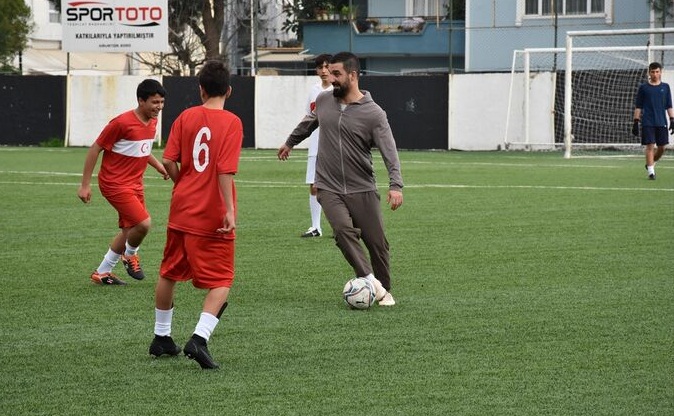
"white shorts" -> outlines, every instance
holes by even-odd
[[[315,156],[308,156],[307,163],[306,176],[305,183],[309,184],[313,184],[315,180],[315,175],[316,161],[317,157]]]

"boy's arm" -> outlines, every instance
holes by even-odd
[[[148,160],[148,164],[154,168],[162,175],[164,180],[170,179],[169,178],[169,174],[168,174],[166,169],[151,153]]]
[[[224,199],[226,212],[223,221],[223,227],[217,229],[216,232],[221,233],[231,233],[236,227],[236,219],[235,204],[233,190],[233,179],[234,175],[230,174],[219,174],[218,179],[221,195],[222,193]]]
[[[177,162],[167,159],[163,158],[162,161],[163,166],[165,169],[167,174],[175,184],[179,175],[180,170],[178,165]]]
[[[78,197],[85,203],[89,203],[91,199],[91,178],[100,153],[104,149],[94,142],[88,151],[85,160],[82,177],[81,184],[78,190]]]

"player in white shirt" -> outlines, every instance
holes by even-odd
[[[315,168],[316,162],[320,127],[313,132],[309,138],[308,154],[306,174],[306,182],[310,187],[309,203],[311,218],[311,226],[301,237],[319,237],[322,235],[321,218],[322,209],[316,198],[316,189],[314,185]],[[330,81],[330,76],[328,66],[332,55],[322,54],[315,58],[316,72],[322,81],[313,86],[308,98],[306,110],[307,114],[312,114],[315,108],[316,97],[322,92],[331,91],[333,87]]]

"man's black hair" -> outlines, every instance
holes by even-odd
[[[342,63],[346,72],[355,71],[358,77],[360,74],[360,63],[358,58],[355,54],[348,52],[340,52],[334,55],[330,61],[331,64]]]

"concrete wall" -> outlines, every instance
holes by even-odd
[[[378,104],[386,111],[400,149],[496,150],[503,147],[507,124],[510,142],[524,138],[521,108],[515,107],[509,116],[510,74],[464,74],[433,76],[361,77],[361,88],[369,90]],[[70,76],[68,90],[54,100],[68,101],[65,122],[52,125],[50,131],[43,132],[30,125],[35,116],[46,112],[39,107],[31,112],[13,111],[17,104],[17,96],[10,91],[48,91],[36,85],[37,77],[0,77],[0,107],[0,113],[13,115],[3,119],[0,131],[0,144],[35,144],[54,137],[67,137],[69,146],[89,146],[112,117],[136,106],[135,90],[142,77],[126,76]],[[234,92],[226,107],[244,119],[245,147],[276,149],[302,118],[311,86],[318,81],[316,76],[259,76],[254,78],[240,77],[233,79]],[[532,85],[533,92],[531,131],[537,142],[553,141],[551,107],[555,88],[552,73],[533,76]],[[172,121],[182,109],[196,104],[196,80],[192,78],[171,78],[163,78],[168,95],[159,128],[160,140],[165,140]],[[514,102],[521,102],[523,81],[518,80],[513,90]],[[66,77],[43,77],[65,83]]]

